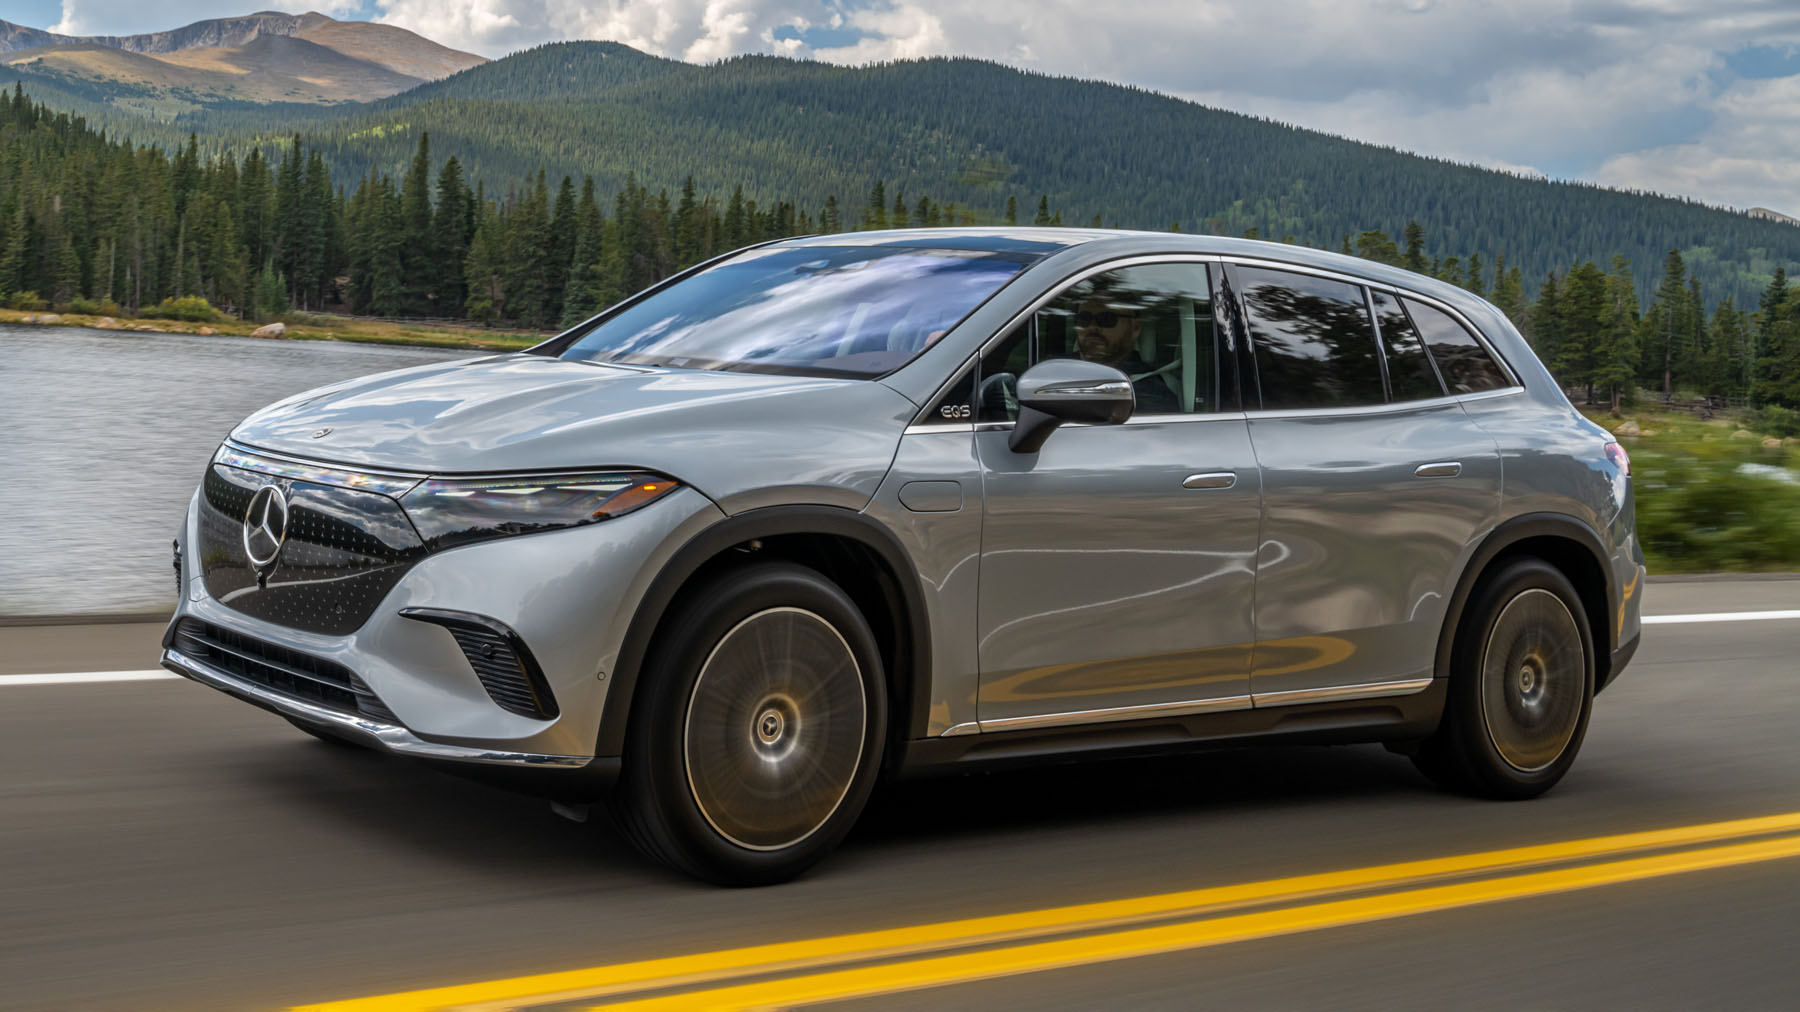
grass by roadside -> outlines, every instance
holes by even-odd
[[[404,323],[311,314],[297,314],[285,323],[285,334],[274,339],[336,341],[468,349],[472,351],[515,351],[546,340],[550,333],[488,330],[418,323]],[[0,309],[0,324],[80,327],[125,332],[145,332],[250,337],[259,328],[258,323],[228,319],[205,322],[67,313],[30,312]]]
[[[1709,420],[1654,405],[1626,411],[1624,418],[1612,418],[1599,408],[1589,413],[1596,422],[1616,433],[1631,455],[1636,492],[1639,535],[1652,573],[1741,572],[1792,571],[1800,568],[1800,439],[1759,430],[1766,427],[1756,415],[1720,415]]]

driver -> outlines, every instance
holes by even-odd
[[[1077,352],[1082,359],[1108,365],[1120,370],[1132,379],[1136,398],[1136,413],[1171,413],[1180,411],[1176,395],[1162,378],[1162,372],[1142,360],[1137,351],[1137,341],[1143,325],[1135,309],[1115,306],[1097,297],[1090,297],[1082,303],[1075,317]]]

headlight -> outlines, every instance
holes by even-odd
[[[432,478],[421,483],[402,497],[401,503],[429,550],[434,551],[479,540],[585,525],[629,513],[673,491],[680,484],[661,476],[642,472],[601,472],[478,478]]]

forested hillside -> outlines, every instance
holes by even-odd
[[[815,208],[826,196],[864,192],[877,177],[906,192],[927,192],[996,220],[1009,197],[1030,201],[1045,193],[1071,223],[1241,234],[1244,230],[1335,248],[1344,236],[1375,226],[1393,235],[1416,219],[1446,248],[1508,258],[1535,283],[1560,265],[1623,254],[1638,288],[1652,288],[1665,252],[1679,248],[1710,299],[1754,300],[1779,262],[1800,270],[1800,229],[1686,201],[1531,179],[1429,159],[1113,85],[1041,76],[969,59],[933,59],[855,68],[767,57],[744,57],[702,67],[656,58],[614,43],[547,44],[378,102],[274,117],[254,108],[212,110],[178,122],[215,135],[202,142],[238,152],[253,137],[273,146],[292,128],[318,146],[339,178],[402,170],[422,131],[461,158],[470,178],[497,185],[545,168],[551,177],[593,175],[603,192],[619,189],[629,175],[654,188],[678,186],[690,174],[701,192],[723,192],[739,184],[758,201],[790,199]]]
[[[78,118],[52,112],[16,90],[0,94],[0,303],[16,308],[211,318],[220,311],[261,319],[321,308],[384,316],[449,317],[545,328],[573,322],[692,263],[749,243],[805,233],[875,228],[971,224],[992,220],[986,209],[881,181],[846,199],[758,201],[744,184],[708,191],[689,177],[678,190],[646,187],[630,176],[618,190],[602,189],[594,177],[549,176],[541,170],[499,184],[470,183],[461,158],[421,135],[403,174],[370,171],[349,184],[297,135],[267,159],[259,145],[241,159],[204,156],[195,140],[174,153],[107,139]],[[1488,297],[1522,327],[1562,382],[1616,402],[1632,398],[1640,386],[1800,406],[1800,295],[1788,288],[1782,268],[1746,302],[1708,301],[1704,286],[1678,251],[1659,259],[1662,275],[1646,313],[1625,257],[1562,263],[1537,287],[1504,255],[1452,247],[1414,220],[1393,237],[1381,229],[1360,229],[1342,240],[1343,252],[1430,274]],[[1043,225],[1082,223],[1045,194],[1030,209],[1007,198],[999,220]]]

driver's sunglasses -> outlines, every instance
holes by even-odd
[[[1075,315],[1075,321],[1078,326],[1086,326],[1093,325],[1104,329],[1114,327],[1125,315],[1114,311],[1106,311],[1095,313],[1080,311]]]

